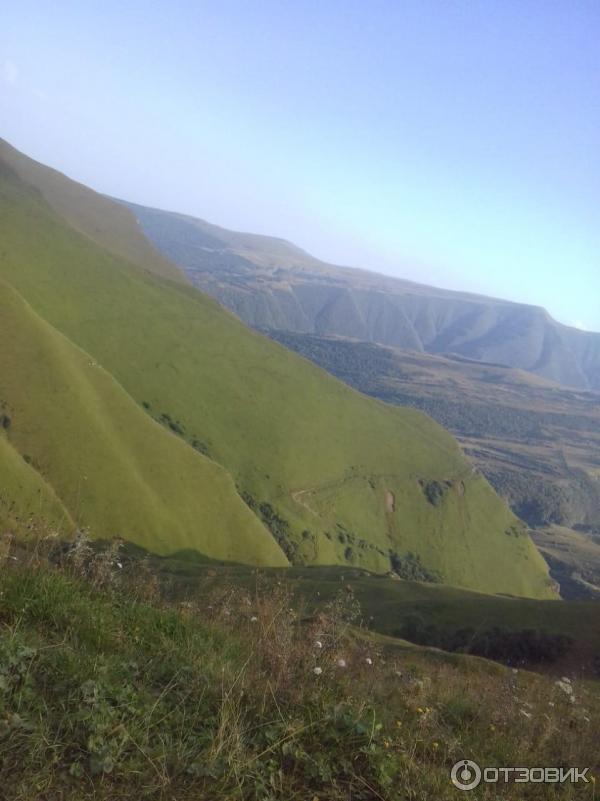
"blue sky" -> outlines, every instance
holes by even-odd
[[[266,0],[76,1],[19,0],[0,9],[0,135],[30,155],[103,192],[155,206],[190,213],[228,227],[283,236],[327,260],[369,268],[454,289],[475,291],[546,306],[562,322],[600,331],[600,3],[596,0]]]

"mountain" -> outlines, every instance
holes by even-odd
[[[521,369],[570,387],[600,391],[600,335],[560,325],[542,308],[469,294],[438,289],[366,271],[324,264],[288,242],[268,237],[233,232],[184,215],[128,204],[146,234],[161,252],[183,269],[194,285],[213,296],[253,327],[344,337],[433,354],[453,354]]]
[[[564,598],[598,597],[600,582],[600,396],[596,393],[565,388],[522,371],[454,356],[443,356],[412,352],[352,340],[270,330],[270,336],[362,392],[387,402],[421,409],[452,432],[473,462],[518,515],[535,529],[534,540],[546,558],[559,584]]]
[[[114,255],[162,277],[186,283],[186,279],[182,271],[159,253],[142,233],[133,214],[120,205],[68,178],[57,171],[24,156],[4,140],[0,139],[0,168],[8,176],[14,176],[35,190],[71,228],[84,235]]]
[[[358,565],[381,572],[390,569],[484,591],[551,598],[554,592],[542,559],[518,520],[465,458],[453,437],[421,412],[389,406],[363,396],[301,358],[250,329],[214,301],[184,282],[173,267],[163,274],[159,256],[146,268],[141,231],[127,223],[117,249],[106,239],[123,209],[62,177],[54,194],[48,191],[27,158],[4,146],[0,172],[0,271],[4,344],[0,359],[1,442],[10,460],[1,470],[4,525],[49,513],[58,525],[87,527],[95,538],[121,537],[157,553],[192,552],[205,558],[265,565],[306,564]],[[88,231],[70,221],[61,186],[89,210]]]
[[[322,367],[362,392],[387,402],[417,408],[427,413],[455,435],[465,451],[501,495],[507,499],[517,514],[531,526],[559,525],[592,527],[600,521],[600,483],[598,477],[600,442],[600,396],[595,393],[564,388],[516,369],[455,357],[411,352],[352,340],[286,332],[270,331],[273,338]]]

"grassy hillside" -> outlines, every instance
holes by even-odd
[[[420,409],[430,415],[455,435],[467,454],[518,516],[539,532],[535,540],[550,563],[553,577],[560,581],[562,597],[591,597],[600,581],[597,555],[600,517],[600,407],[599,394],[567,389],[521,371],[457,357],[444,357],[389,348],[365,342],[295,333],[271,331],[270,336],[311,360],[358,390],[387,402]],[[542,531],[555,526],[561,541],[558,550]],[[581,533],[566,530],[577,527]]]
[[[468,359],[421,354],[338,338],[272,331],[271,336],[366,394],[388,402],[417,408],[427,413],[453,433],[476,464],[521,518],[535,527],[552,524],[592,526],[600,517],[600,467],[597,454],[600,447],[600,395],[593,393],[566,389],[521,371]]]
[[[12,446],[4,433],[0,433],[0,526],[3,532],[13,532],[21,536],[28,536],[30,526],[43,520],[56,531],[70,531],[74,524],[67,510],[56,495],[53,489],[29,463],[30,458],[28,454],[22,455]]]
[[[20,801],[148,798],[187,801],[404,801],[408,799],[451,801],[458,795],[450,780],[451,767],[460,759],[471,758],[482,766],[553,765],[588,767],[589,782],[555,787],[535,783],[494,786],[494,796],[509,801],[592,798],[599,771],[600,701],[598,684],[568,676],[559,682],[524,670],[513,671],[481,659],[415,647],[356,628],[360,609],[346,591],[322,602],[318,613],[307,618],[302,605],[284,585],[222,586],[207,603],[166,604],[154,587],[152,574],[137,564],[123,581],[117,565],[101,557],[85,564],[86,581],[81,580],[82,563],[74,550],[61,572],[22,557],[2,565],[0,575],[0,776],[3,800]]]
[[[48,204],[74,228],[112,253],[145,269],[169,279],[186,282],[184,274],[154,248],[140,230],[134,215],[128,210],[86,187],[69,179],[57,171],[24,156],[0,138],[0,162],[18,175],[21,180],[36,187]]]
[[[11,422],[3,435],[27,462],[27,475],[16,473],[12,464],[8,471],[33,493],[42,476],[51,485],[72,519],[92,528],[96,535],[108,538],[121,536],[159,552],[199,546],[210,540],[210,555],[220,559],[236,559],[241,551],[254,563],[286,564],[285,558],[271,536],[237,495],[233,483],[225,470],[196,452],[149,418],[99,365],[34,313],[12,288],[0,281],[0,337],[12,345],[0,351],[0,369],[5,415]],[[41,496],[34,514],[46,518],[48,498]],[[7,487],[8,496],[15,490]]]
[[[339,566],[254,569],[244,566],[205,566],[177,557],[149,557],[149,561],[169,597],[180,602],[192,601],[201,605],[208,603],[210,598],[232,587],[251,592],[259,585],[272,590],[283,583],[303,607],[314,613],[342,592],[354,598],[360,606],[365,624],[373,635],[401,638],[451,651],[481,653],[489,645],[487,656],[509,664],[562,674],[568,672],[581,677],[600,677],[600,623],[597,600],[570,601],[519,599],[506,596],[492,596],[446,585],[372,574],[363,570]],[[548,653],[544,653],[543,643],[537,655],[535,639],[529,642],[528,631],[548,639]],[[126,571],[139,559],[138,551],[122,553]],[[504,641],[513,637],[515,649]]]
[[[0,276],[14,287],[40,317],[85,352],[94,366],[94,375],[110,377],[170,434],[145,417],[146,429],[137,436],[135,426],[101,412],[102,402],[84,400],[84,408],[98,411],[99,425],[119,426],[119,448],[126,432],[134,439],[122,460],[104,451],[94,466],[98,482],[115,459],[115,476],[110,488],[91,484],[94,508],[104,508],[113,529],[137,541],[149,518],[136,513],[139,498],[148,497],[148,510],[163,509],[144,540],[159,549],[190,547],[210,556],[248,561],[247,540],[256,538],[223,515],[213,526],[222,495],[216,492],[209,521],[203,527],[190,506],[196,496],[200,511],[216,485],[202,486],[204,475],[223,476],[215,462],[226,469],[255,514],[254,529],[262,537],[265,523],[292,562],[361,564],[382,571],[416,558],[428,576],[485,591],[540,596],[552,594],[543,560],[513,516],[482,477],[474,473],[449,433],[418,412],[396,409],[365,398],[279,346],[250,331],[210,299],[177,283],[162,281],[108,252],[64,224],[38,194],[7,174],[2,181],[0,228],[3,246]],[[81,498],[79,461],[84,427],[73,434],[67,418],[62,418],[47,444],[43,470],[51,473],[49,455],[71,452],[74,475],[56,465],[53,485],[71,499]],[[117,511],[110,500],[121,476],[131,491],[131,501]],[[28,399],[32,418],[48,405],[41,385]],[[146,464],[151,453],[156,455],[154,484],[130,470]],[[20,449],[34,450],[38,433],[30,438],[23,432]],[[177,457],[160,458],[166,442]],[[229,487],[230,508],[240,508]],[[222,547],[222,542],[239,542],[234,550]],[[178,521],[172,532],[169,515]]]

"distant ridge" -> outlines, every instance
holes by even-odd
[[[434,354],[450,354],[521,369],[572,388],[600,390],[600,333],[586,332],[557,323],[543,308],[461,292],[440,289],[363,270],[334,266],[320,261],[284,240],[227,230],[184,215],[128,204],[148,237],[160,251],[184,270],[193,284],[212,295],[253,327],[329,336],[333,335]]]

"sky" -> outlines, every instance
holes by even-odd
[[[323,259],[453,289],[472,291],[544,306],[563,323],[600,332],[600,2],[596,0],[169,0],[20,1],[0,3],[0,136],[33,157],[104,193],[152,206],[191,214],[230,228],[285,237]]]

